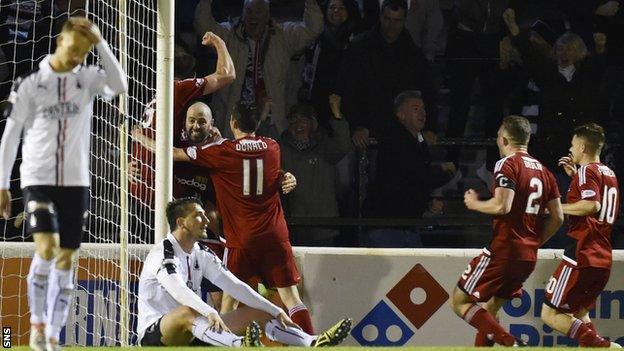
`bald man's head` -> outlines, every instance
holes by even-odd
[[[202,102],[194,102],[188,109],[186,114],[185,127],[190,142],[194,144],[201,144],[207,142],[210,135],[210,131],[213,126],[213,119],[211,110],[209,106]]]

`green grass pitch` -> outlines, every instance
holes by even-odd
[[[115,347],[116,348],[108,347],[63,347],[62,351],[81,351],[86,350],[90,351],[101,350],[118,350],[163,351],[165,350],[196,351],[206,348],[192,347],[129,347],[125,348]],[[373,348],[377,351],[427,351],[472,351],[483,350],[483,348],[469,347],[448,347],[441,346],[437,347],[383,347]],[[579,350],[579,348],[561,347],[529,347],[528,350],[535,351],[550,351]],[[366,347],[335,347],[330,349],[334,351],[356,351],[370,349]],[[286,351],[290,349],[295,350],[303,349],[299,347],[269,347],[261,349],[267,351]],[[12,350],[25,351],[29,351],[29,348],[25,346],[13,347]],[[209,350],[231,350],[231,348],[224,348],[210,347]]]

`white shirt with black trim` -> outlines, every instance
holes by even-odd
[[[190,253],[185,252],[180,246],[173,234],[169,233],[165,239],[154,246],[145,259],[139,280],[138,305],[138,321],[137,330],[139,342],[143,337],[147,329],[165,314],[183,305],[190,307],[205,316],[211,313],[218,313],[212,306],[201,300],[201,286],[202,278],[207,279],[225,292],[244,304],[253,308],[264,311],[275,317],[280,313],[281,309],[265,299],[246,284],[242,282],[226,269],[217,256],[206,246],[199,243],[195,243]]]
[[[127,90],[126,76],[105,41],[103,41],[96,45],[101,62],[105,69],[92,65],[78,65],[73,70],[61,73],[54,71],[50,65],[51,55],[46,56],[39,64],[38,68],[15,81],[9,99],[9,106],[5,113],[7,123],[0,147],[0,189],[8,189],[12,167],[16,156],[20,135],[23,131],[22,161],[20,172],[21,188],[36,185],[69,186],[89,186],[90,182],[89,168],[90,154],[91,123],[94,97],[99,96],[109,99]]]

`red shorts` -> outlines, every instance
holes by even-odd
[[[522,295],[522,285],[532,272],[535,266],[535,261],[521,261],[505,259],[495,259],[490,256],[490,252],[485,248],[480,255],[472,259],[467,268],[458,281],[457,286],[473,299],[476,302],[483,302],[487,301],[494,296],[505,299],[511,299]]]
[[[224,261],[225,265],[236,277],[245,282],[249,282],[253,278],[258,278],[266,287],[273,288],[289,287],[297,284],[300,280],[300,276],[296,266],[291,246],[289,242],[282,242],[267,249],[251,248],[226,248],[224,256]]]
[[[609,279],[611,269],[592,267],[577,267],[564,258],[551,277],[546,287],[545,300],[545,304],[561,312],[568,313],[574,313],[578,312],[582,309],[590,310],[594,307],[596,299],[603,290]]]

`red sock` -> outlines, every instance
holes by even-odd
[[[515,338],[504,329],[495,319],[491,314],[476,304],[470,307],[462,317],[464,320],[477,329],[479,333],[482,333],[487,336],[488,334],[492,335],[493,341],[504,346],[513,346],[515,342]]]
[[[585,347],[610,347],[610,341],[607,340],[599,336],[595,331],[591,329],[585,324],[581,321],[576,318],[568,332],[568,336],[578,341],[580,346]]]
[[[476,335],[475,339],[474,346],[479,347],[493,347],[495,343],[494,342],[493,340],[489,339],[485,333],[477,332]]]
[[[304,304],[299,304],[288,310],[289,315],[293,322],[300,326],[302,330],[311,335],[314,335],[311,319],[309,312],[307,308]]]
[[[587,322],[589,323],[584,323],[585,325],[586,326],[591,330],[597,333],[597,330],[595,326],[592,322]]]

